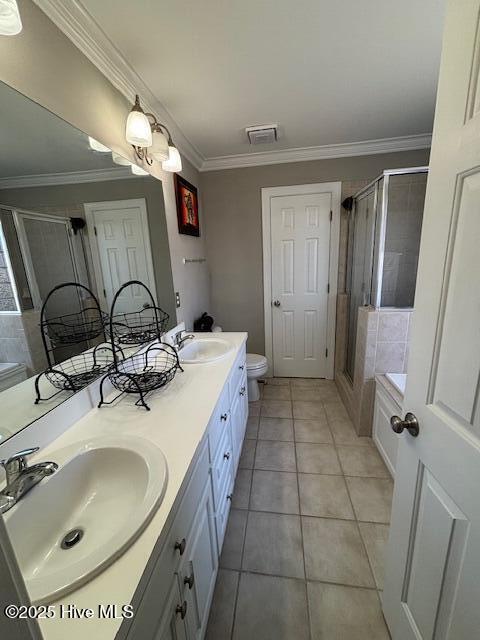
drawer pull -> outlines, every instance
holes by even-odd
[[[230,458],[230,452],[225,452],[223,456],[223,457],[225,460],[229,460]]]
[[[227,413],[225,413],[221,415],[221,419],[222,421],[226,421],[228,417]]]
[[[190,576],[184,578],[184,585],[188,585],[190,591],[193,588],[195,580],[194,579],[194,573],[192,572]]]
[[[239,365],[238,369],[243,371],[245,367],[245,365]]]
[[[244,396],[245,395],[245,391],[246,391],[245,387],[242,387],[239,392],[240,397],[241,396]]]
[[[186,545],[186,540],[184,537],[180,542],[178,541],[175,542],[174,548],[179,551],[180,556],[182,556],[185,551]]]
[[[233,497],[233,494],[228,494],[226,497],[227,500],[232,501]]]
[[[184,601],[182,605],[177,605],[176,610],[175,610],[177,615],[180,614],[182,620],[186,617],[187,609],[187,601]]]

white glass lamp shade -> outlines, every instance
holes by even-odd
[[[112,159],[115,164],[122,166],[131,166],[131,162],[119,154],[112,152]]]
[[[153,131],[153,142],[152,146],[149,151],[150,155],[156,160],[160,162],[167,160],[169,157],[169,147],[167,139],[163,133],[159,131]]]
[[[107,147],[92,137],[89,136],[88,141],[89,139],[89,145],[91,149],[97,152],[106,153],[110,153],[111,150]]]
[[[22,29],[22,23],[16,0],[0,0],[0,35],[16,35],[20,33]]]
[[[169,145],[169,159],[162,162],[162,168],[166,171],[179,173],[182,169],[182,162],[180,154],[175,146]]]
[[[140,176],[146,176],[150,175],[148,171],[146,171],[142,168],[135,164],[131,164],[131,170],[133,174]]]
[[[126,126],[126,136],[127,142],[135,146],[141,147],[143,148],[152,146],[152,135],[150,123],[146,115],[142,111],[132,110],[128,116]]]

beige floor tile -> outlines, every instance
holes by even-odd
[[[261,417],[259,427],[258,438],[264,440],[274,440],[294,442],[293,420],[284,418],[275,418]]]
[[[234,625],[233,640],[309,640],[310,636],[309,630],[307,602],[305,584],[298,580],[242,573],[240,580],[237,608]],[[228,640],[229,636],[224,637],[220,636],[214,640]]]
[[[385,568],[385,555],[389,532],[389,525],[383,524],[377,524],[360,522],[359,526],[362,537],[364,541],[370,563],[374,576],[376,584],[378,589],[383,589]]]
[[[323,379],[315,378],[291,378],[290,383],[292,387],[319,387],[324,381]]]
[[[238,583],[240,574],[234,571],[219,569],[206,633],[205,640],[218,640],[221,638],[230,638],[231,636]]]
[[[241,454],[239,462],[239,469],[252,469],[254,465],[256,447],[257,441],[249,439],[245,439],[243,445]]]
[[[348,420],[349,418],[348,413],[342,401],[338,398],[339,399],[326,401],[324,405],[327,417],[330,422],[334,420]]]
[[[256,439],[258,436],[259,416],[250,416],[247,421],[247,424],[245,438],[250,439]]]
[[[353,520],[355,518],[344,478],[340,476],[329,475],[307,474],[300,473],[298,476],[300,497],[300,505],[302,515]]]
[[[332,435],[326,419],[322,418],[312,420],[294,420],[294,426],[295,442],[325,443],[328,444],[333,442]]]
[[[280,400],[264,400],[261,407],[260,414],[263,417],[271,417],[288,418],[292,418],[292,405],[290,401]]]
[[[260,414],[261,401],[257,401],[253,402],[249,402],[249,416],[251,417],[255,416],[259,416]]]
[[[309,401],[293,401],[293,415],[295,419],[321,419],[325,417],[325,412],[323,403],[319,402]]]
[[[252,476],[252,470],[248,469],[238,469],[233,492],[232,503],[232,508],[243,509],[249,509],[249,504],[250,492]]]
[[[255,469],[259,469],[275,471],[283,471],[296,472],[295,448],[293,443],[276,441],[268,441],[258,440],[255,462]]]
[[[361,437],[356,434],[353,424],[349,418],[343,419],[338,418],[328,421],[334,439],[336,444],[341,445],[343,444],[348,445],[364,446],[365,445],[372,446],[372,439],[368,437]]]
[[[262,400],[291,400],[290,389],[290,385],[265,385]]]
[[[302,548],[302,536],[299,516],[293,515],[281,515],[269,513],[249,511],[242,566],[243,570],[295,578],[304,578],[304,568]]]
[[[391,478],[389,472],[377,450],[373,447],[349,446],[338,445],[337,449],[343,471],[346,476],[378,477],[382,477]]]
[[[369,522],[389,523],[390,519],[393,490],[393,481],[387,478],[383,479],[372,478],[346,477],[347,486],[350,494],[357,520]]]
[[[241,569],[242,553],[247,521],[248,511],[244,510],[238,510],[231,508],[228,522],[219,563],[222,568],[237,570]]]
[[[375,587],[375,583],[370,568],[362,540],[356,522],[344,520],[304,517],[302,516],[306,573],[308,579],[340,583],[354,586]]]
[[[307,586],[312,634],[312,640],[389,640],[389,634],[381,610],[380,602],[376,591],[373,590],[309,582]]]
[[[299,506],[297,477],[296,473],[255,470],[253,476],[250,506],[250,510],[264,511],[291,514],[299,514]]]
[[[270,385],[279,386],[289,386],[290,384],[290,378],[267,378],[265,383],[265,387]]]
[[[297,466],[299,472],[304,473],[334,474],[341,475],[342,473],[334,445],[326,444],[296,443]]]
[[[291,391],[292,395],[292,399],[296,401],[308,401],[321,402],[322,400],[320,393],[321,390],[320,387],[311,387],[297,386],[293,386]]]

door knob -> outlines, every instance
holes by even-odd
[[[405,419],[403,420],[398,416],[391,416],[390,422],[392,429],[396,434],[401,434],[406,428],[412,437],[417,437],[419,433],[419,424],[415,415],[409,412],[405,415]]]
[[[273,306],[277,307],[277,308],[281,306],[281,304],[279,300],[274,300],[273,302]]]

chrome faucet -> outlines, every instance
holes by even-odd
[[[180,350],[186,341],[190,339],[194,339],[195,337],[193,334],[189,334],[182,336],[183,331],[180,331],[174,335],[174,344],[177,349]]]
[[[35,447],[18,452],[6,460],[0,461],[0,465],[5,469],[6,479],[6,485],[0,493],[0,513],[4,513],[14,506],[20,499],[45,477],[52,475],[58,469],[58,465],[54,462],[43,462],[28,466],[27,457],[38,451],[39,447]]]

